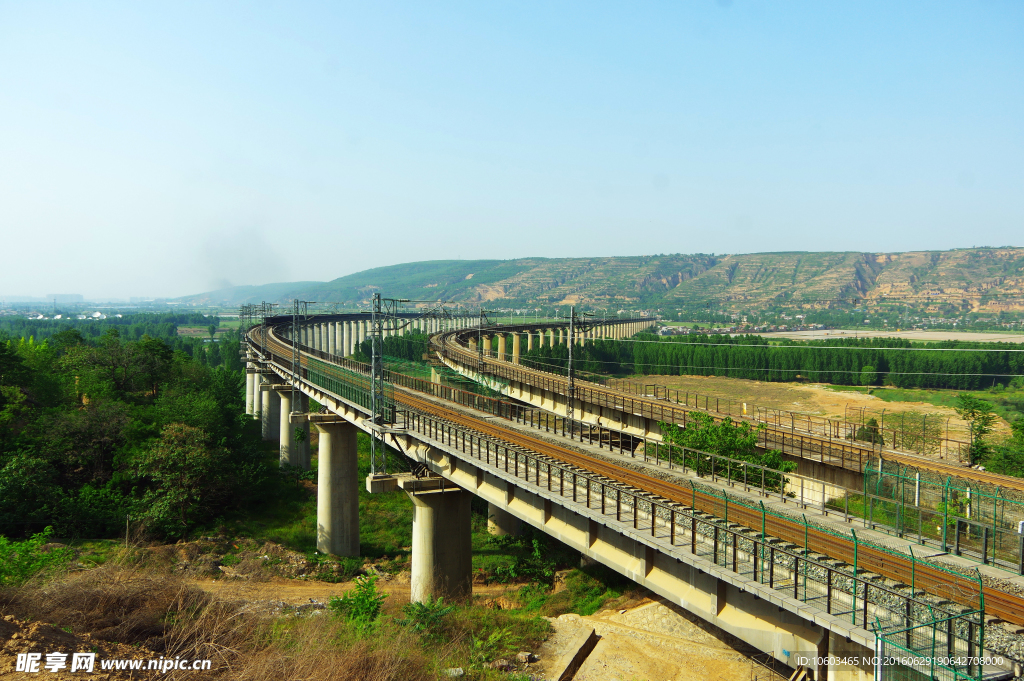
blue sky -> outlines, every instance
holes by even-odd
[[[177,296],[223,285],[332,278],[371,267],[418,260],[793,250],[893,251],[1024,244],[1024,2],[730,2],[205,3],[0,2],[0,296],[76,292],[92,296]]]

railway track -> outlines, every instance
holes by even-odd
[[[394,398],[401,405],[538,454],[680,505],[692,508],[722,518],[721,499],[709,494],[690,491],[670,482],[599,459],[502,425],[492,420],[477,418],[460,410],[445,406],[415,393],[410,389],[396,385]],[[806,545],[808,550],[905,584],[960,604],[977,603],[979,594],[977,582],[968,577],[959,579],[942,570],[866,545],[840,539],[826,532],[775,516],[764,518],[766,534],[798,546]],[[1011,593],[987,588],[983,594],[986,614],[1008,622],[1024,625],[1024,598]],[[762,526],[762,515],[744,506],[729,506],[729,520],[756,530]],[[291,362],[291,346],[270,333],[266,343],[267,348],[283,366]],[[304,351],[300,353],[300,364],[305,369],[313,355]]]
[[[463,427],[546,456],[550,458],[685,506],[692,506],[703,512],[722,518],[721,500],[714,496],[698,492],[694,494],[672,483],[592,457],[490,421],[483,421],[401,390],[396,392],[396,400],[407,406],[443,419]],[[809,550],[852,565],[855,561],[859,568],[908,585],[913,581],[915,588],[961,603],[969,603],[978,601],[978,586],[967,577],[954,586],[949,573],[918,563],[912,567],[910,560],[861,544],[855,559],[853,542],[842,542],[826,532],[812,528],[808,530],[807,542]],[[1024,598],[1012,594],[985,589],[985,613],[1016,624],[1024,624]],[[765,529],[767,534],[802,547],[805,540],[805,525],[794,522],[787,522],[777,517],[769,517]],[[728,520],[755,529],[760,527],[763,516],[744,506],[730,506]]]
[[[881,451],[848,441],[776,427],[771,424],[751,418],[732,415],[733,420],[743,419],[753,425],[764,424],[768,433],[766,446],[780,445],[784,452],[814,461],[837,464],[863,473],[866,462],[881,456],[886,460],[922,470],[926,470],[944,477],[953,477],[1024,493],[1024,479],[969,468],[891,450]],[[503,378],[514,380],[564,395],[569,391],[566,377],[544,371],[480,356],[461,345],[459,336],[476,332],[463,330],[439,334],[432,339],[436,351],[443,356],[456,359],[466,366],[478,367],[482,361],[484,372]],[[723,419],[714,412],[668,404],[665,400],[628,393],[585,381],[577,380],[577,398],[586,402],[644,416],[653,420],[684,424],[692,413],[708,414],[717,420]]]

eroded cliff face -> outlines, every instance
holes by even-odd
[[[637,304],[651,307],[709,303],[729,307],[758,307],[785,301],[806,301],[827,306],[831,300],[856,298],[868,300],[899,299],[953,303],[978,311],[1024,310],[1024,248],[987,248],[929,252],[883,253],[843,252],[808,253],[800,252],[729,255],[661,255],[626,257],[417,262],[365,271],[325,283],[276,284],[270,287],[242,287],[195,296],[187,300],[233,304],[263,300],[287,301],[294,298],[363,304],[375,290],[413,299],[441,299],[470,304],[504,300],[526,305],[583,304],[608,307]]]

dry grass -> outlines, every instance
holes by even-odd
[[[201,590],[186,587],[180,579],[157,574],[135,566],[114,563],[72,574],[45,583],[31,582],[18,589],[10,589],[0,592],[0,611],[22,618],[51,623],[62,628],[70,628],[73,633],[91,633],[95,638],[132,644],[139,643],[153,650],[161,651],[166,627],[162,620],[167,613],[184,600],[203,605],[210,600]]]
[[[342,681],[353,680],[390,681],[434,679],[433,666],[423,653],[417,637],[402,628],[390,627],[371,636],[359,637],[344,623],[323,616],[297,620],[285,631],[264,630],[261,634],[265,644],[251,651],[238,651],[230,667],[230,678],[244,680],[280,679],[286,681]]]
[[[390,598],[385,615],[369,633],[362,633],[323,610],[307,616],[267,616],[246,609],[247,601],[217,599],[178,576],[138,565],[112,562],[90,570],[69,574],[47,582],[31,582],[19,588],[0,591],[0,614],[56,625],[77,635],[137,646],[139,657],[154,658],[161,656],[213,660],[213,669],[203,675],[228,679],[280,679],[286,681],[423,681],[440,678],[447,666],[466,666],[472,654],[473,638],[486,629],[510,626],[513,615],[471,606],[459,614],[441,640],[426,645],[417,633],[395,622],[401,617],[400,603]],[[171,670],[161,678],[194,678],[194,673]]]

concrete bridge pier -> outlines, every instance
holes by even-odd
[[[254,401],[255,379],[256,375],[254,372],[255,370],[252,363],[246,363],[246,396],[245,400],[246,414],[251,416],[254,412]]]
[[[263,379],[261,374],[253,374],[253,380],[252,415],[254,419],[261,420],[262,400],[262,393],[260,389]]]
[[[279,427],[278,431],[279,441],[279,466],[295,465],[296,461],[293,457],[293,438],[291,421],[292,403],[290,389],[274,391],[278,400],[278,415]]]
[[[477,340],[474,336],[469,339],[469,348],[472,352],[477,350]]]
[[[419,491],[412,484],[403,485],[414,504],[411,579],[411,602],[424,602],[429,597],[441,597],[450,602],[462,602],[471,598],[472,590],[471,545],[471,493],[452,487]]]
[[[319,437],[317,517],[317,549],[322,552],[340,556],[358,556],[360,550],[359,537],[357,451],[357,427],[341,420],[333,422],[315,423]]]
[[[490,357],[491,353],[491,345],[492,347],[491,337],[485,334],[482,338],[482,345],[483,343],[482,351],[485,357]]]
[[[278,393],[272,390],[265,390],[261,392],[262,406],[262,435],[264,440],[268,441],[272,441],[279,438],[280,428],[280,401]]]
[[[512,363],[519,364],[521,356],[521,334],[517,332],[512,334],[513,343],[512,354]],[[529,335],[528,333],[528,338],[533,338]]]
[[[507,343],[506,342],[506,334],[499,334],[497,337],[497,357],[498,361],[505,361]]]
[[[488,502],[488,533],[495,536],[503,536],[507,535],[516,536],[520,536],[522,523],[519,518],[513,515],[503,508],[493,503]]]

